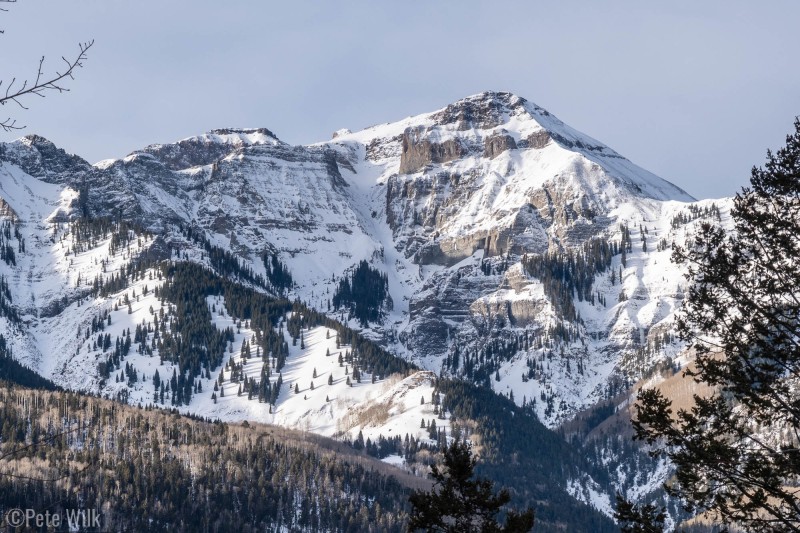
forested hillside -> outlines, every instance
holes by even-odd
[[[402,531],[407,516],[409,488],[427,488],[426,482],[352,451],[333,441],[272,426],[253,424],[230,424],[193,419],[158,409],[129,407],[114,402],[73,393],[32,390],[5,382],[0,390],[0,511],[17,508],[49,509],[53,514],[71,508],[99,509],[105,531],[260,531],[277,528],[299,531]]]

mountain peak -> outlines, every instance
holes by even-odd
[[[55,182],[60,182],[66,180],[68,176],[83,175],[91,170],[90,164],[80,157],[67,152],[45,137],[34,134],[30,134],[10,143],[0,143],[0,162],[7,161],[20,167],[24,172],[38,178]]]
[[[435,112],[406,120],[408,125],[403,132],[399,173],[404,174],[417,172],[432,164],[454,161],[479,154],[490,160],[510,150],[543,150],[550,146],[578,155],[601,168],[618,183],[635,195],[661,200],[672,199],[687,201],[694,200],[685,191],[637,166],[601,142],[571,127],[543,108],[511,92],[499,91],[485,91],[459,100]],[[565,156],[552,151],[549,156],[554,162]],[[574,173],[571,161],[564,169],[564,175]]]
[[[30,134],[23,136],[20,140],[24,145],[33,147],[42,146],[56,146],[50,140],[44,137],[37,134]]]
[[[452,105],[467,104],[469,103],[474,104],[496,103],[502,105],[512,107],[520,103],[526,102],[526,100],[520,96],[507,91],[486,90],[463,98],[453,103]]]
[[[525,99],[508,92],[486,91],[459,100],[434,113],[431,117],[437,124],[442,125],[457,124],[460,131],[473,128],[488,129],[498,126],[504,123],[507,116],[515,113],[517,109],[526,103]]]

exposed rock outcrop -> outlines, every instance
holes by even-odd
[[[492,159],[504,152],[508,150],[516,148],[517,146],[514,138],[507,134],[496,134],[486,138],[484,142],[484,157]]]
[[[466,152],[457,139],[449,139],[441,143],[432,142],[424,136],[424,132],[417,129],[407,129],[404,133],[402,140],[402,149],[399,172],[404,174],[416,172],[431,163],[442,163],[458,159]]]
[[[542,149],[551,141],[551,137],[549,133],[545,130],[540,130],[530,134],[525,140],[526,142],[526,147],[536,149]]]
[[[225,128],[213,130],[204,135],[189,138],[170,144],[156,144],[145,147],[141,152],[151,154],[162,162],[168,169],[176,171],[210,164],[240,148],[261,144],[282,144],[275,134],[266,128],[244,129]]]

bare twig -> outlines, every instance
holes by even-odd
[[[0,127],[3,131],[8,132],[10,131],[24,129],[24,126],[16,126],[16,120],[10,117],[1,122],[0,123]]]
[[[17,1],[15,0],[0,0],[0,3],[14,3]],[[9,10],[8,9],[0,7],[0,11],[6,12]],[[4,34],[4,30],[0,29],[0,34]]]
[[[15,77],[6,86],[5,93],[0,95],[0,106],[9,103],[14,103],[23,109],[28,109],[22,102],[23,98],[33,95],[44,97],[48,91],[63,92],[70,91],[62,83],[68,79],[74,79],[73,73],[78,68],[82,67],[84,62],[87,58],[87,52],[95,42],[94,40],[79,44],[79,55],[71,61],[62,56],[65,66],[63,71],[57,71],[52,78],[46,79],[43,70],[45,56],[40,59],[36,76],[33,81],[23,80],[20,84]],[[18,126],[15,120],[10,117],[0,123],[0,129],[6,132],[22,129],[25,126]],[[5,82],[0,79],[0,91]],[[0,0],[1,1],[13,1],[11,0]]]

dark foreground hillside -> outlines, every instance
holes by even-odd
[[[195,420],[157,409],[142,409],[72,393],[31,390],[6,383],[0,391],[0,513],[16,508],[56,514],[79,508],[100,510],[104,531],[265,531],[279,526],[291,531],[402,531],[407,517],[409,490],[430,486],[426,481],[405,475],[386,465],[358,454],[336,442],[275,427],[225,424]]]

